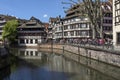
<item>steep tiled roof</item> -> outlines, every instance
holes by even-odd
[[[56,22],[56,21],[60,19],[57,17],[56,18],[50,17],[49,22]]]
[[[86,12],[84,8],[84,5],[81,1],[81,3],[71,6],[66,12],[66,14],[65,19],[69,19],[82,16],[84,15],[82,14],[86,15]],[[107,1],[109,2],[101,2],[101,5],[103,12],[112,12],[112,3],[111,5],[112,1],[112,0]]]
[[[4,15],[0,14],[0,17],[6,20],[7,21],[15,19],[18,19],[16,17],[8,15]]]
[[[30,18],[30,21],[34,21],[39,23],[42,24],[42,22],[38,19],[33,16]]]
[[[19,25],[20,25],[28,21],[29,20],[17,18],[14,16],[6,15],[0,14],[0,20],[10,21],[11,20],[18,20]]]
[[[31,17],[30,20],[27,21],[20,26],[18,27],[31,28],[44,27],[44,24],[38,19],[34,17]]]

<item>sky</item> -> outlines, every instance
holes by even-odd
[[[63,17],[65,16],[64,9],[63,10],[64,4],[60,3],[64,0],[0,0],[0,14],[10,15],[23,19],[30,19],[31,16],[33,16],[39,19],[43,22],[47,22],[49,21],[49,17],[56,17],[60,15]]]

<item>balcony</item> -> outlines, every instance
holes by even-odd
[[[112,20],[112,17],[105,17],[102,19],[111,20]]]
[[[42,37],[40,36],[18,36],[18,38],[22,38],[33,39],[33,38],[36,39],[40,39]]]
[[[111,31],[104,31],[104,33],[108,35],[112,35],[114,33]]]
[[[18,31],[18,33],[42,33],[46,31],[44,31]]]
[[[111,26],[112,28],[112,24],[108,23],[103,23],[103,26]]]
[[[89,23],[91,21],[87,20],[80,20],[76,21],[71,21],[63,24],[66,25],[74,24],[81,23]]]
[[[0,33],[4,32],[2,31],[4,30],[0,30]]]
[[[74,29],[68,29],[64,30],[64,32],[69,31],[73,31],[84,30],[90,30],[90,28],[76,28]]]
[[[0,34],[0,39],[2,39],[2,36]]]
[[[6,21],[4,20],[2,21],[0,21],[0,25],[2,23],[6,23]]]
[[[87,36],[83,35],[78,35],[80,36],[64,36],[64,38],[90,38],[92,36],[86,35]]]
[[[65,38],[90,38],[92,36],[88,35],[84,36],[86,35],[80,35],[78,36],[63,36]],[[58,36],[54,37],[57,39],[58,38],[62,38],[62,36]]]
[[[77,9],[67,11],[67,14],[69,14],[73,13],[80,10],[78,9],[80,8],[75,8]]]
[[[5,25],[1,25],[0,28],[3,28],[4,26]]]

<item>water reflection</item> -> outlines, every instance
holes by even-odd
[[[42,53],[37,51],[37,49],[20,49],[18,50],[18,54],[21,58],[32,59],[41,59],[42,57]]]
[[[0,80],[2,80],[8,76],[10,75],[11,71],[10,70],[10,66],[8,66],[0,70]]]
[[[96,62],[96,61],[91,60],[83,57],[79,57],[80,60],[79,63],[63,56],[58,54],[44,53],[35,49],[18,49],[18,51],[14,53],[15,55],[19,56],[19,58],[13,57],[11,58],[12,62],[14,62],[13,64],[7,67],[1,71],[0,72],[0,80],[119,80],[120,78],[119,76],[112,76],[112,74],[115,75],[120,73],[120,69],[116,67],[112,66],[103,63],[97,62],[98,63],[102,65],[101,69],[100,68],[99,69],[99,70],[95,68],[89,66],[88,64],[92,64]],[[107,65],[108,68],[105,67],[107,72],[105,73],[104,73],[100,70],[103,69],[105,69],[102,67],[106,66]],[[114,73],[112,72],[108,72],[107,69],[116,70],[117,72],[114,71]],[[86,63],[87,61],[87,65]],[[107,74],[108,73],[110,74]]]

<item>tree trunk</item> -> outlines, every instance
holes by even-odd
[[[101,19],[100,23],[101,21],[100,26],[100,38],[104,39],[102,38],[104,38],[103,35],[103,17],[101,17],[100,21]]]
[[[92,32],[92,39],[95,39],[96,37],[96,31],[94,27],[92,30],[93,34]]]
[[[99,35],[100,33],[100,38],[104,39],[102,38],[105,38],[103,36],[103,32],[102,27],[104,26],[101,26],[100,32]]]

